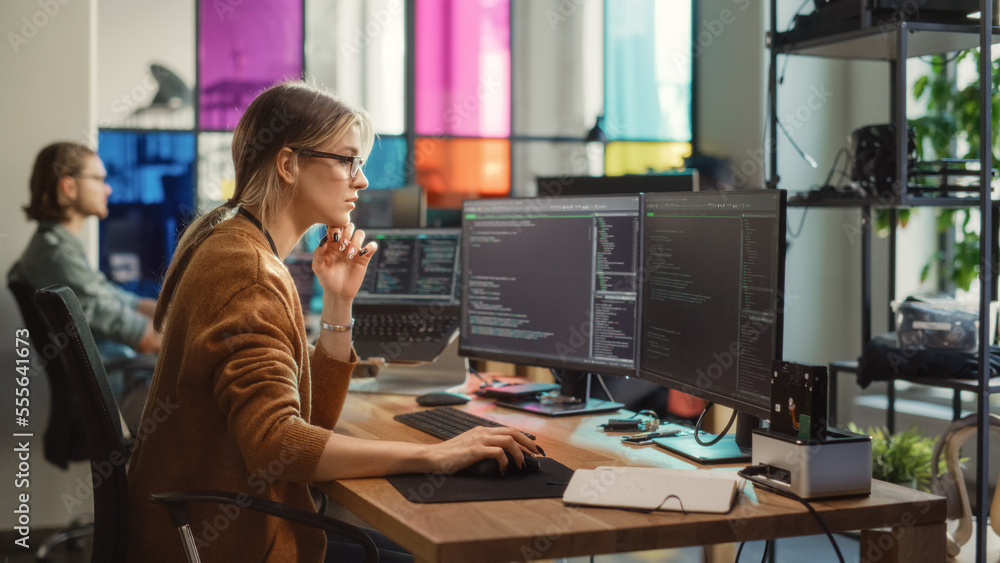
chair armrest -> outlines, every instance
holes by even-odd
[[[333,518],[279,503],[242,494],[213,490],[197,490],[193,491],[176,491],[152,494],[150,499],[152,503],[164,505],[170,516],[172,525],[179,528],[189,524],[190,520],[187,503],[192,502],[207,502],[228,504],[270,515],[348,537],[359,544],[365,550],[365,562],[377,563],[379,558],[377,547],[374,542],[364,530],[356,526]]]
[[[126,357],[115,359],[105,362],[105,370],[109,372],[121,370],[129,372],[134,371],[147,371],[151,373],[155,370],[158,357],[157,354],[139,354],[133,357]]]

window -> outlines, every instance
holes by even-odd
[[[149,0],[101,0],[98,19],[100,153],[118,173],[116,195],[163,193],[156,202],[130,200],[122,205],[136,206],[120,218],[177,230],[195,213],[210,209],[232,196],[231,130],[256,93],[277,81],[305,77],[368,109],[379,137],[364,169],[372,190],[422,184],[431,208],[458,209],[465,198],[536,194],[535,176],[644,173],[679,166],[692,149],[692,0],[361,0],[196,0],[166,3]],[[172,252],[172,243],[165,246],[161,264],[141,264],[146,286],[161,276]],[[101,263],[114,273],[110,255],[119,252],[102,237]],[[148,148],[169,146],[173,151],[152,161]],[[599,123],[606,143],[586,141]],[[158,25],[133,26],[138,19]]]

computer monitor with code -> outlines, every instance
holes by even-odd
[[[638,244],[641,202],[640,193],[614,196],[527,198],[466,200],[463,206],[462,324],[460,334],[460,353],[467,356],[588,373],[635,375],[636,329],[638,295]],[[524,410],[550,415],[571,414],[596,408],[613,411],[622,404],[580,397],[586,404],[534,404]]]
[[[641,243],[642,279],[638,369],[639,377],[731,408],[744,415],[767,419],[770,412],[770,376],[772,361],[781,357],[785,243],[785,192],[779,189],[729,192],[669,193],[645,194]],[[693,436],[657,439],[656,444],[706,464],[747,455],[749,446],[727,437],[709,449],[698,444]],[[744,420],[742,435],[750,433]]]

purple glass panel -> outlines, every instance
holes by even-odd
[[[199,0],[200,22],[198,54],[199,58],[200,127],[204,129],[233,129],[243,112],[259,91],[281,80],[300,78],[302,74],[303,32],[302,0],[260,0],[237,2],[233,1]]]
[[[510,133],[510,59],[509,0],[421,0],[416,7],[416,128],[418,134],[433,136],[443,134],[470,136],[507,137]]]

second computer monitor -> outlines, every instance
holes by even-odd
[[[639,218],[641,195],[635,194],[619,196],[466,200],[463,206],[462,325],[460,335],[460,353],[486,359],[588,372],[633,375],[635,371]]]
[[[639,377],[724,405],[759,418],[770,418],[771,361],[781,358],[785,234],[785,192],[781,190],[760,190],[740,192],[705,192],[686,194],[646,194],[642,243],[643,275]]]

